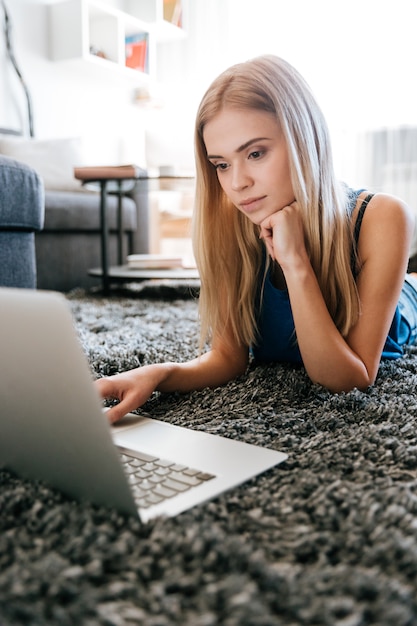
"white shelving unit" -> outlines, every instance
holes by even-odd
[[[127,11],[122,11],[94,0],[64,0],[64,1],[49,5],[50,49],[50,56],[53,61],[81,60],[109,69],[117,69],[120,73],[142,82],[148,77],[156,75],[156,43],[160,41],[184,36],[183,30],[163,20],[163,0],[127,0],[125,4]],[[134,69],[126,66],[126,40],[130,37],[142,39],[146,48],[146,62],[140,64],[140,69]]]
[[[154,36],[157,41],[165,41],[174,40],[185,36],[184,32],[178,25],[178,21],[181,21],[181,0],[125,0],[125,8],[126,12],[148,23],[152,23],[154,27]]]

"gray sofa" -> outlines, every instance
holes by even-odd
[[[35,249],[35,232],[42,230],[44,219],[44,189],[42,179],[32,168],[16,160],[0,154],[0,286],[6,287],[29,288],[35,288],[37,280]]]
[[[73,167],[83,163],[82,142],[75,138],[65,139],[29,139],[7,129],[0,129],[0,155],[27,165],[37,172],[43,184],[45,213],[43,229],[37,231],[31,245],[36,246],[37,288],[68,291],[78,287],[87,288],[102,284],[100,279],[89,276],[89,269],[101,266],[100,226],[100,198],[98,189],[87,192],[74,177]],[[144,253],[149,251],[148,234],[148,189],[147,172],[143,171],[144,179],[129,183],[130,189],[123,196],[123,255],[129,252]],[[117,198],[110,193],[107,204],[107,213],[110,230],[109,243],[109,261],[111,265],[118,262],[116,251],[117,246],[116,217]],[[10,228],[10,224],[0,222],[0,228]],[[6,247],[2,246],[2,254],[6,254]],[[8,231],[7,242],[12,240]]]
[[[38,273],[38,288],[62,291],[69,291],[75,288],[89,288],[100,285],[100,279],[89,276],[88,269],[100,267],[101,259],[100,230],[100,198],[98,192],[88,192],[45,190],[45,222],[43,230],[36,234],[36,254]],[[130,252],[143,253],[148,251],[148,209],[147,180],[141,180],[136,182],[122,200],[123,224],[123,256]],[[107,214],[109,230],[108,252],[110,266],[118,263],[117,245],[118,241],[117,230],[117,210],[118,198],[110,193],[107,198]]]

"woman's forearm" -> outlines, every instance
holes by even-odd
[[[369,372],[363,360],[352,350],[335,325],[329,313],[316,278],[310,264],[304,264],[296,269],[292,269],[286,272],[286,279],[289,292],[298,342],[304,365],[311,380],[324,386],[334,392],[347,391],[355,387],[365,388],[373,382],[373,373]]]
[[[185,392],[208,387],[215,387],[220,386],[237,377],[245,372],[248,361],[248,351],[237,350],[236,354],[226,355],[216,350],[211,350],[190,361],[182,363],[165,363],[156,365],[160,370],[162,376],[156,388],[158,390],[164,392],[172,392],[174,391]]]

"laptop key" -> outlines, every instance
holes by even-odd
[[[197,476],[201,481],[207,481],[212,479],[215,478],[215,475],[209,473],[203,472],[199,472]]]
[[[151,504],[147,499],[146,497],[141,497],[143,498],[136,498],[135,501],[136,505],[140,508],[147,508],[152,505]]]
[[[141,482],[142,479],[133,474],[126,476],[129,484],[133,486]]]
[[[164,467],[157,467],[155,471],[155,474],[161,476],[165,476],[170,474],[170,468]]]
[[[181,472],[187,469],[188,469],[186,465],[176,464],[174,464],[169,468],[173,471],[177,472]]]
[[[165,480],[165,476],[161,476],[156,474],[152,474],[154,475],[149,476],[149,479],[152,483],[157,484],[161,483]]]
[[[178,492],[168,488],[160,484],[157,484],[153,492],[163,497],[164,498],[170,498],[176,495]]]
[[[147,502],[151,505],[153,504],[157,504],[159,503],[165,499],[164,497],[156,494],[157,493],[151,492],[146,497]]]
[[[149,478],[149,477],[153,475],[152,472],[146,471],[142,469],[144,468],[138,468],[137,470],[136,468],[135,476],[136,476],[141,479]]]
[[[182,492],[188,490],[191,486],[184,483],[180,482],[179,482],[170,478],[166,478],[162,484],[166,487],[174,490],[178,492]]]
[[[138,485],[134,485],[132,488],[132,492],[135,499],[137,499],[145,496],[147,492],[141,489],[140,488]]]
[[[123,467],[125,473],[128,474],[132,474],[136,472],[137,472],[137,468],[132,466],[130,463],[126,463]]]
[[[159,466],[160,467],[170,467],[174,465],[174,463],[175,462],[164,459],[159,459],[155,461],[155,464]]]
[[[134,459],[130,457],[126,457],[129,459],[128,464],[134,467],[141,467],[147,463],[148,462],[138,459]]]
[[[155,472],[156,468],[157,470],[157,464],[156,466],[153,462],[151,463],[148,462],[142,466],[142,469],[146,471]]]
[[[159,459],[157,458],[159,457],[152,456],[145,453],[136,451],[126,448],[122,446],[118,446],[119,451],[123,454],[131,458],[139,459],[140,460],[146,462],[153,462]]]
[[[148,479],[142,479],[139,484],[141,488],[142,489],[146,491],[151,491],[154,487],[154,483],[153,483]]]
[[[183,470],[182,473],[189,476],[195,476],[199,474],[201,470],[197,470],[192,468],[187,468]]]
[[[173,480],[178,481],[182,483],[184,483],[190,486],[196,486],[200,484],[202,482],[197,477],[193,476],[187,476],[186,474],[179,472],[172,472],[170,476]]]

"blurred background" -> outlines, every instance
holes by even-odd
[[[32,132],[29,126],[27,96],[7,51],[6,24],[0,7],[4,35],[0,44],[0,127],[17,131],[38,140],[76,138],[81,141],[76,164],[89,164],[133,162],[152,171],[193,172],[193,123],[198,103],[212,79],[231,64],[265,53],[279,54],[294,65],[309,82],[327,118],[332,136],[337,175],[353,186],[366,186],[400,195],[417,211],[417,91],[414,72],[417,61],[414,0],[290,0],[120,0],[2,0],[3,13],[8,13],[13,52],[31,99],[32,111]],[[145,65],[136,71],[129,66],[124,54],[129,37],[138,40],[138,34],[147,45]],[[67,13],[53,9],[65,5]],[[117,40],[116,53],[111,49]]]

